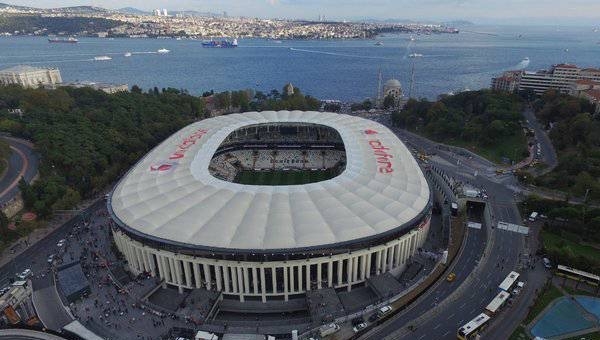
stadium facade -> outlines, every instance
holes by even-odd
[[[177,132],[147,154],[117,184],[108,201],[108,208],[114,222],[112,230],[116,245],[128,261],[129,269],[136,274],[147,272],[182,290],[200,288],[215,290],[245,300],[287,299],[311,290],[329,287],[348,290],[364,284],[370,277],[388,272],[399,273],[423,244],[428,234],[432,207],[430,188],[416,161],[403,143],[387,128],[373,121],[342,114],[296,111],[269,111],[229,115],[199,121]],[[289,185],[254,185],[235,182],[239,172],[308,174],[336,170],[335,176],[318,182]]]

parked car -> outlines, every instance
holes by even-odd
[[[24,280],[25,280],[34,274],[33,273],[30,268],[26,269],[22,272],[21,273],[16,275],[19,279]]]
[[[446,281],[451,282],[455,280],[456,276],[456,274],[452,272],[453,273],[451,273],[447,276]]]
[[[353,327],[354,334],[355,333],[357,333],[363,330],[367,327],[367,324],[363,322],[364,323],[361,323]]]
[[[63,247],[66,243],[66,239],[62,239],[58,241],[57,246],[59,247]]]
[[[50,254],[47,259],[48,264],[52,264],[54,262],[55,254]]]

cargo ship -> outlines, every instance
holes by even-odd
[[[78,39],[72,37],[66,38],[49,37],[48,40],[49,43],[78,43]]]
[[[234,48],[238,47],[238,43],[237,39],[235,39],[231,42],[227,40],[216,41],[214,40],[206,41],[202,42],[202,46],[206,48]]]

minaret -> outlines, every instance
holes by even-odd
[[[378,75],[378,80],[377,99],[377,106],[383,105],[381,104],[383,103],[382,96],[382,75],[381,68],[379,68]]]

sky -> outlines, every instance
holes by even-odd
[[[591,25],[600,26],[600,0],[369,0],[198,0],[21,0],[0,0],[11,4],[38,7],[57,7],[81,5],[90,5],[113,9],[125,7],[133,7],[145,10],[151,10],[155,8],[165,8],[169,10],[192,10],[221,13],[225,11],[231,16],[243,16],[269,18],[316,19],[321,15],[333,20],[350,20],[370,18],[377,19],[404,19],[442,21],[457,20],[468,20],[481,24],[546,24],[553,25],[560,24]]]

